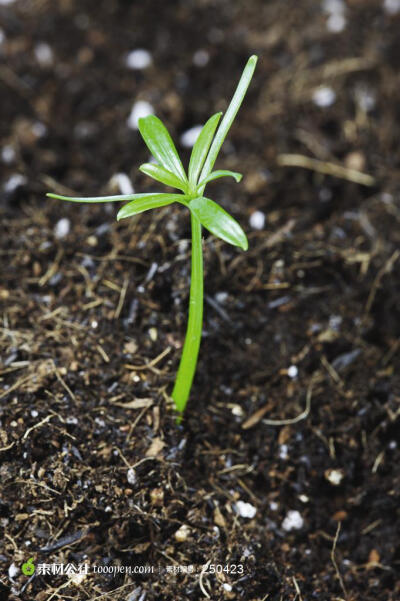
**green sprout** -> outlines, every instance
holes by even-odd
[[[133,216],[148,210],[169,205],[176,202],[188,207],[191,217],[191,230],[192,240],[190,293],[188,325],[180,363],[172,394],[172,398],[181,417],[187,404],[196,368],[201,338],[203,315],[203,269],[202,226],[214,235],[231,244],[247,250],[248,242],[245,234],[240,225],[222,207],[212,200],[203,195],[206,184],[219,178],[229,176],[240,182],[242,174],[226,170],[212,170],[222,145],[240,107],[253,75],[258,57],[254,55],[248,60],[230,104],[221,122],[222,113],[216,113],[204,125],[192,149],[187,176],[170,135],[160,119],[153,115],[139,119],[139,130],[149,150],[157,162],[141,164],[140,170],[157,181],[180,191],[180,193],[154,193],[96,197],[69,197],[48,193],[48,197],[75,202],[91,203],[121,201],[130,201],[118,211],[117,220]]]

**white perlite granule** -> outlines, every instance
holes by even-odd
[[[195,143],[201,131],[203,126],[201,125],[196,125],[191,128],[183,133],[180,138],[181,145],[187,148],[192,148]]]
[[[148,116],[154,114],[154,109],[152,105],[148,102],[143,100],[137,100],[132,107],[130,115],[129,115],[127,123],[129,128],[136,130],[138,129],[138,122],[140,118],[143,118]]]
[[[304,525],[304,521],[300,513],[296,510],[289,510],[285,518],[282,523],[282,528],[286,531],[301,529]]]
[[[135,49],[127,55],[125,63],[128,68],[136,70],[142,70],[148,68],[152,63],[152,58],[151,53],[144,49]]]
[[[249,223],[252,228],[256,230],[261,230],[264,228],[265,224],[265,214],[262,212],[257,210],[252,213],[249,219]]]
[[[292,365],[288,368],[287,373],[287,375],[291,378],[293,379],[297,377],[298,373],[298,369],[297,366],[293,365]]]
[[[65,218],[61,218],[57,223],[54,229],[54,234],[57,239],[61,239],[68,235],[68,234],[70,230],[70,223],[69,219]]]
[[[136,482],[136,472],[133,468],[129,468],[127,472],[127,480],[129,484],[134,485]]]
[[[321,108],[325,108],[333,105],[336,99],[336,94],[333,89],[327,86],[321,86],[315,90],[312,96],[312,99],[315,104]]]
[[[124,173],[117,173],[112,176],[110,182],[111,186],[118,188],[121,194],[126,195],[134,194],[134,189],[131,181],[128,175]]]
[[[255,516],[256,512],[257,511],[255,507],[249,503],[240,500],[235,503],[235,509],[238,514],[242,517],[247,519],[251,519]]]

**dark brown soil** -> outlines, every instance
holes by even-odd
[[[2,159],[0,323],[0,600],[195,600],[205,598],[281,601],[396,601],[400,600],[399,492],[400,310],[400,161],[399,157],[400,13],[391,16],[379,0],[347,0],[344,30],[335,34],[327,29],[328,14],[316,0],[225,1],[19,0],[0,8],[1,153]],[[245,254],[204,234],[206,299],[204,331],[197,376],[183,424],[177,427],[169,398],[185,330],[190,268],[189,219],[183,208],[170,208],[116,224],[116,205],[84,206],[45,200],[46,190],[73,191],[88,195],[110,192],[109,180],[117,172],[127,172],[139,192],[155,188],[136,168],[149,157],[140,136],[126,126],[131,107],[137,99],[149,100],[176,138],[226,105],[249,54],[260,55],[254,82],[217,164],[246,174],[242,183],[210,184],[209,194],[232,212],[249,234],[250,250]],[[42,563],[88,564],[90,572],[82,577],[38,573]],[[154,65],[143,71],[129,71],[124,62],[127,52],[140,47],[151,50]],[[154,574],[93,574],[93,566],[153,566]],[[288,154],[319,160],[308,169],[283,166]],[[337,97],[325,107],[316,105],[314,93],[320,85],[334,91]],[[255,209],[267,215],[264,229],[254,231],[248,221]],[[200,49],[209,53],[208,65],[194,66],[193,54]],[[32,556],[37,572],[30,578],[18,569]],[[56,226],[63,217],[70,222],[69,234],[57,239]],[[333,165],[344,167],[341,177],[320,173]],[[371,177],[358,184],[352,168]],[[53,61],[43,65],[46,47],[51,46]],[[229,567],[215,576],[211,570],[215,564]],[[270,425],[267,420],[290,420],[282,426]],[[243,507],[256,515],[243,518]],[[180,571],[191,564],[195,572]]]

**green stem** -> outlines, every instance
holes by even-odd
[[[191,262],[191,277],[190,292],[188,325],[181,359],[172,395],[177,410],[182,414],[186,406],[189,396],[196,368],[201,338],[203,313],[203,258],[201,225],[195,216],[191,214],[192,247]]]
[[[218,155],[220,149],[241,105],[253,75],[257,61],[257,56],[252,55],[247,62],[233,97],[215,135],[214,139],[203,167],[199,181],[204,180],[210,174]],[[200,189],[199,194],[202,195],[204,190],[205,184]]]

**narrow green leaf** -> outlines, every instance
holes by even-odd
[[[202,170],[201,179],[205,179],[212,169],[214,165],[221,147],[241,105],[255,70],[258,57],[254,55],[249,58],[228,108],[220,124],[213,141]]]
[[[173,173],[184,183],[187,179],[185,172],[172,139],[168,131],[160,119],[153,115],[139,119],[138,125],[139,130],[145,142],[152,154],[156,159],[164,168]]]
[[[190,197],[180,194],[175,194],[160,193],[156,194],[151,194],[145,195],[140,199],[136,199],[122,207],[117,214],[117,221],[143,212],[152,209],[166,206],[175,202],[179,202],[187,206],[187,201]]]
[[[176,175],[163,167],[157,164],[151,163],[145,163],[140,166],[139,170],[156,180],[167,185],[181,190],[185,193],[187,190],[187,185],[182,182]]]
[[[90,197],[74,197],[64,196],[52,193],[47,193],[46,196],[51,198],[63,200],[72,202],[87,203],[96,203],[113,202],[117,202],[133,200],[147,196],[153,195],[153,193],[145,194],[116,195],[112,196]]]
[[[202,129],[193,147],[190,159],[189,168],[189,181],[191,186],[196,185],[201,170],[204,164],[208,152],[217,126],[222,114],[223,113],[219,112],[210,117]]]
[[[213,234],[227,242],[244,250],[248,250],[248,242],[245,234],[241,227],[234,218],[229,215],[222,207],[210,199],[203,197],[198,197],[189,202],[189,208],[203,226]]]
[[[241,181],[242,177],[242,174],[228,170],[216,170],[208,175],[207,177],[198,184],[198,187],[205,186],[208,182],[224,177],[233,177],[237,183]]]

